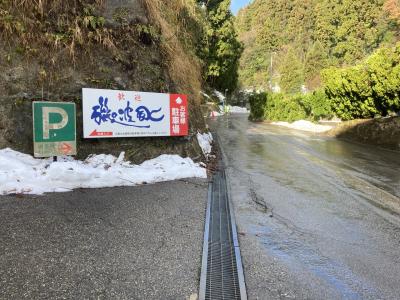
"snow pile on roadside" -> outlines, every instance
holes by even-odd
[[[182,158],[177,155],[162,155],[154,159],[146,161],[140,165],[134,165],[129,162],[124,161],[124,152],[117,158],[111,155],[102,154],[90,156],[84,161],[79,161],[69,157],[60,157],[58,162],[54,162],[50,159],[37,159],[8,148],[0,150],[0,194],[24,193],[29,194],[42,194],[48,192],[64,192],[79,188],[97,188],[121,186],[132,186],[142,184],[173,180],[192,177],[207,178],[206,170],[195,163],[189,158]]]
[[[202,150],[204,155],[207,157],[211,154],[213,138],[211,133],[207,133],[201,134],[202,133],[197,133],[197,136],[198,142]]]
[[[328,131],[332,129],[333,128],[332,126],[315,124],[309,121],[301,120],[297,121],[293,122],[295,123],[281,122],[273,122],[270,124],[275,125],[282,126],[298,130],[311,132],[320,133]]]
[[[226,113],[248,113],[249,111],[248,112],[247,108],[236,106],[226,105],[225,107],[221,105],[219,107],[221,112]]]
[[[246,109],[248,108],[235,106],[230,106],[229,108],[229,112],[232,113],[247,113],[250,112]]]
[[[229,105],[225,106],[225,110],[223,106],[219,106],[221,112],[213,111],[210,113],[210,117],[216,117],[231,113],[249,113],[249,111],[245,108],[236,106],[231,106]]]
[[[216,90],[214,90],[214,95],[222,102],[224,102],[226,98],[223,94],[223,93],[220,92]]]

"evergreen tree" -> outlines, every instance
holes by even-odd
[[[206,69],[207,82],[213,87],[220,90],[228,89],[231,93],[236,88],[238,80],[238,73],[239,61],[242,51],[242,45],[238,40],[234,24],[234,20],[230,10],[230,0],[210,0],[208,1],[198,1],[199,4],[204,5],[207,9],[207,18],[209,23],[209,27],[207,31],[205,40],[206,50],[201,51],[200,55],[206,63]]]
[[[385,4],[384,5],[384,9],[388,16],[391,21],[391,23],[393,31],[395,31],[397,36],[399,36],[400,34],[400,1],[398,0],[386,0]]]
[[[378,47],[384,37],[385,33],[388,29],[388,22],[383,17],[383,0],[333,0],[329,1],[325,0],[320,2],[316,8],[318,12],[316,34],[319,38],[330,50],[330,54],[341,63],[351,64],[365,57]]]
[[[274,52],[279,50],[285,42],[283,37],[280,32],[280,27],[278,22],[272,18],[271,19],[267,19],[263,25],[265,29],[261,31],[257,37],[257,44],[261,47],[268,50],[270,52]]]
[[[320,82],[320,71],[328,65],[328,56],[326,51],[321,42],[317,40],[310,48],[306,55],[304,73],[306,82],[308,89],[312,90],[318,86]]]
[[[301,87],[304,83],[304,72],[303,65],[296,52],[294,48],[289,48],[280,66],[280,70],[281,76],[280,85],[283,92],[291,94],[296,93],[301,91]]]
[[[352,65],[366,57],[381,46],[393,44],[400,34],[400,0],[254,0],[251,4],[240,12],[236,20],[236,24],[240,40],[245,44],[245,52],[241,61],[240,80],[243,85],[248,87],[249,78],[264,78],[269,81],[264,64],[258,69],[251,57],[256,57],[261,61],[266,62],[274,51],[275,61],[282,61],[286,54],[285,50],[289,47],[296,49],[297,56],[305,66],[303,75],[312,86],[316,87],[318,74],[324,66],[325,54],[327,59],[326,65],[337,66]],[[260,87],[266,85],[253,81]],[[312,48],[317,47],[316,42],[321,50]],[[316,57],[316,61],[311,57]]]
[[[385,10],[389,15],[390,18],[398,22],[400,22],[400,2],[397,0],[386,0],[385,4],[384,5]]]

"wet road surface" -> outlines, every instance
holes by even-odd
[[[234,115],[210,121],[210,125],[218,134],[224,154],[237,221],[249,299],[400,299],[400,153],[334,139],[266,124],[255,124],[247,121],[247,115]]]

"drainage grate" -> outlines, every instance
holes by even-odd
[[[239,247],[237,242],[236,227],[233,214],[231,216],[225,175],[224,171],[220,171],[213,177],[213,181],[210,185],[204,237],[203,258],[199,297],[200,300],[233,299],[247,299],[244,283]]]

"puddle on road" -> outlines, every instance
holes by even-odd
[[[322,280],[339,294],[342,299],[365,299],[365,295],[372,299],[382,299],[377,290],[372,287],[354,274],[349,268],[339,262],[326,257],[313,248],[309,247],[305,244],[304,240],[300,241],[296,239],[293,235],[269,229],[263,226],[251,226],[252,233],[256,233],[269,254],[281,261],[301,278],[303,273],[308,273]]]

